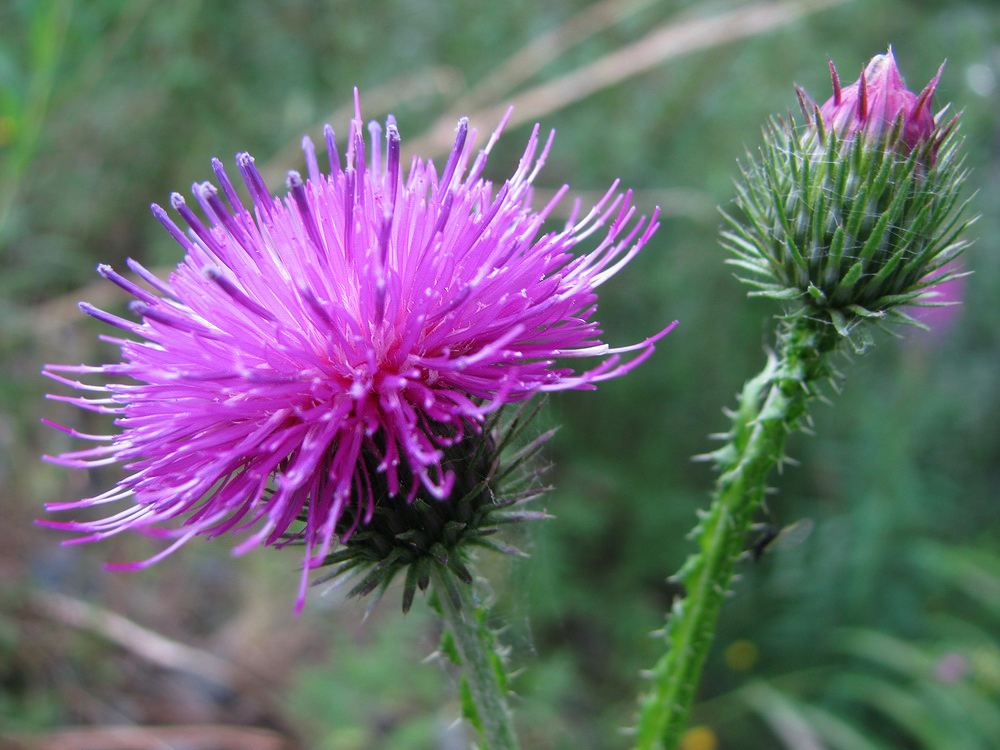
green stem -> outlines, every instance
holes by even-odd
[[[506,677],[493,645],[493,637],[480,616],[480,611],[473,601],[472,587],[461,581],[444,565],[434,565],[432,576],[442,616],[452,639],[455,653],[462,669],[473,711],[466,710],[467,716],[481,733],[484,750],[515,750],[519,747],[512,725],[510,712],[507,705]]]
[[[716,626],[721,605],[729,589],[736,560],[741,556],[755,511],[763,499],[770,470],[783,461],[785,440],[806,414],[808,401],[815,393],[816,382],[829,376],[828,355],[836,346],[838,337],[832,328],[802,317],[782,322],[777,353],[772,355],[763,371],[744,386],[726,446],[710,455],[720,471],[710,507],[692,534],[699,547],[674,578],[685,587],[686,596],[674,603],[665,632],[668,650],[652,670],[652,688],[642,701],[637,729],[636,750],[674,750],[682,735]]]

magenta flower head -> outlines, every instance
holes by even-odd
[[[908,90],[898,68],[891,47],[884,54],[873,57],[856,82],[842,89],[838,75],[831,60],[829,64],[834,94],[820,109],[820,116],[825,127],[832,129],[842,138],[848,138],[858,133],[874,141],[882,141],[898,126],[897,148],[907,154],[920,143],[932,141],[937,134],[936,124],[931,102],[944,67],[943,62],[936,74],[918,95]]]
[[[384,131],[372,122],[366,147],[357,95],[343,165],[330,127],[324,131],[331,172],[322,174],[312,142],[303,138],[308,179],[289,171],[285,197],[272,196],[248,153],[235,158],[252,203],[245,205],[220,162],[212,161],[218,187],[205,181],[192,187],[206,222],[175,192],[170,203],[187,227],[183,230],[156,204],[151,210],[187,254],[165,281],[130,259],[128,265],[144,286],[101,264],[98,272],[133,295],[132,321],[81,302],[81,310],[127,333],[119,340],[122,361],[103,365],[47,365],[46,376],[97,397],[49,396],[89,410],[115,415],[116,435],[92,435],[53,425],[99,446],[46,458],[69,468],[119,464],[128,474],[115,487],[95,497],[48,505],[54,511],[120,503],[126,507],[102,520],[42,522],[83,535],[70,542],[91,541],[131,529],[174,540],[150,560],[109,567],[141,569],[193,538],[245,531],[236,553],[261,545],[303,544],[305,564],[298,606],[302,605],[308,569],[343,558],[337,545],[369,536],[365,560],[374,563],[429,551],[442,563],[467,531],[495,504],[496,453],[507,439],[491,414],[540,392],[594,388],[596,383],[624,374],[648,357],[665,330],[640,343],[615,349],[602,342],[596,319],[597,288],[623,268],[655,233],[658,217],[636,219],[630,192],[617,194],[617,183],[584,215],[577,202],[567,223],[555,232],[542,227],[566,186],[538,212],[530,208],[532,186],[553,141],[539,142],[537,125],[514,174],[499,187],[482,177],[487,158],[503,127],[502,122],[482,150],[474,152],[475,132],[463,118],[443,170],[416,158],[407,173],[400,163],[400,135],[391,115]],[[415,530],[398,513],[428,510]],[[574,255],[577,244],[602,232],[596,248]],[[595,357],[597,364],[581,371],[567,363]]]

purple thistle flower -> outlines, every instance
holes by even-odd
[[[908,90],[896,64],[891,46],[885,54],[873,57],[856,82],[842,89],[838,75],[831,60],[829,64],[834,94],[820,107],[820,116],[825,126],[832,129],[845,139],[859,132],[868,138],[878,140],[886,137],[900,120],[899,141],[907,154],[921,142],[928,142],[938,135],[931,100],[937,87],[944,65],[918,95]]]
[[[130,473],[109,491],[83,500],[47,504],[50,511],[125,502],[129,507],[102,520],[40,523],[85,534],[66,543],[85,542],[132,529],[175,541],[149,560],[107,567],[134,570],[156,562],[198,534],[211,537],[253,528],[234,553],[262,545],[305,544],[305,563],[298,607],[302,607],[308,570],[321,564],[333,546],[371,519],[378,499],[373,483],[412,501],[419,490],[446,501],[456,478],[442,459],[447,448],[480,431],[488,413],[546,390],[585,389],[629,371],[648,357],[670,326],[638,344],[614,349],[599,340],[596,289],[634,257],[658,228],[657,215],[635,221],[630,192],[616,194],[617,180],[595,207],[581,217],[579,201],[562,231],[542,233],[542,225],[568,185],[537,213],[530,208],[532,184],[550,150],[552,135],[540,147],[537,124],[515,173],[497,189],[481,173],[507,118],[474,156],[475,133],[463,118],[443,171],[415,158],[407,175],[400,167],[400,136],[393,117],[387,118],[385,153],[378,124],[372,122],[367,156],[357,92],[343,168],[330,126],[324,130],[331,172],[322,175],[311,140],[302,139],[309,179],[289,171],[285,198],[272,197],[249,153],[235,157],[253,205],[245,208],[219,160],[212,163],[220,189],[207,182],[192,187],[207,224],[175,192],[170,204],[189,227],[185,233],[155,204],[152,211],[187,254],[165,282],[131,259],[126,261],[148,290],[102,264],[97,271],[135,297],[129,307],[141,320],[133,322],[81,302],[81,310],[133,337],[109,340],[121,346],[122,362],[100,365],[46,365],[45,376],[98,397],[49,395],[85,409],[115,415],[118,435],[89,435],[49,422],[66,433],[101,445],[45,459],[71,468],[119,464]],[[603,229],[603,239],[587,254],[572,255],[575,245]],[[562,363],[569,358],[600,357],[594,368],[579,371]],[[111,379],[101,386],[84,382],[89,374]]]

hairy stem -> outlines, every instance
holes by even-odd
[[[513,728],[507,702],[506,678],[501,661],[495,650],[493,635],[487,628],[473,599],[471,586],[459,580],[449,569],[442,565],[433,565],[432,578],[443,619],[451,637],[452,655],[460,664],[467,693],[463,700],[466,716],[480,732],[484,750],[515,750],[519,747]]]
[[[699,549],[691,555],[673,579],[683,584],[686,594],[673,605],[665,632],[668,650],[652,670],[652,687],[641,703],[636,742],[637,750],[674,750],[683,732],[715,629],[721,605],[729,589],[736,560],[741,556],[755,511],[763,500],[770,471],[783,460],[785,440],[806,415],[808,401],[815,395],[817,381],[829,377],[828,356],[839,340],[832,328],[803,317],[785,321],[779,333],[778,347],[761,373],[744,385],[726,445],[709,456],[720,471],[709,510],[703,514],[692,535]]]

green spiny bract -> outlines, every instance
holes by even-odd
[[[722,244],[737,256],[727,261],[748,273],[739,279],[755,287],[753,294],[785,301],[789,316],[805,316],[830,325],[844,338],[857,331],[866,343],[865,320],[919,324],[899,308],[905,305],[934,305],[932,287],[959,274],[945,267],[969,244],[959,237],[971,220],[963,216],[968,201],[960,197],[966,175],[954,118],[944,125],[944,110],[936,116],[933,134],[910,151],[898,148],[903,120],[900,116],[890,130],[876,137],[841,136],[824,125],[817,106],[803,96],[805,126],[778,117],[767,126],[758,159],[749,154],[737,184],[736,213],[724,213],[729,226],[722,234]]]
[[[417,588],[425,591],[431,579],[431,566],[443,565],[468,585],[474,580],[467,564],[470,550],[476,546],[523,557],[521,550],[493,539],[502,525],[549,517],[544,512],[524,509],[526,505],[546,492],[538,479],[545,470],[535,466],[533,459],[555,430],[548,431],[517,450],[511,447],[539,407],[523,405],[505,420],[498,411],[478,434],[469,435],[444,448],[445,457],[441,464],[455,473],[456,481],[450,496],[442,501],[430,496],[414,478],[406,476],[404,484],[416,481],[419,489],[411,502],[404,492],[390,493],[374,456],[366,458],[375,501],[371,519],[358,524],[353,506],[345,511],[337,530],[345,537],[343,543],[324,560],[323,567],[333,566],[332,573],[316,583],[347,576],[361,576],[348,595],[361,596],[376,592],[379,599],[394,578],[405,571],[402,606],[404,612],[410,609]]]

